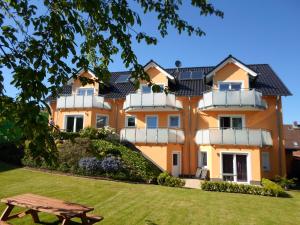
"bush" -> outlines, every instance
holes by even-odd
[[[201,189],[207,191],[227,192],[234,193],[250,194],[257,195],[269,196],[282,197],[287,197],[288,195],[280,186],[270,180],[264,179],[262,181],[263,186],[257,186],[245,184],[241,184],[229,182],[219,182],[205,181],[201,183]]]
[[[113,156],[107,156],[109,157],[105,157],[101,162],[101,167],[103,170],[104,171],[108,173],[113,173],[122,169],[122,164],[119,158],[117,158]]]
[[[76,132],[66,132],[54,130],[53,135],[56,140],[69,140],[74,141],[74,139],[80,137],[80,134]]]
[[[4,144],[0,144],[0,160],[4,162],[9,163],[16,165],[20,165],[22,164],[21,162],[24,155],[24,150],[22,146],[18,146],[13,143],[2,143]]]
[[[85,138],[93,139],[97,139],[98,137],[98,130],[96,128],[88,127],[83,129],[79,132],[80,137]]]
[[[285,177],[282,177],[277,175],[275,178],[275,182],[279,185],[286,190],[287,190],[292,187],[295,186],[295,182],[299,179],[295,178],[289,179]]]
[[[92,144],[93,150],[96,155],[102,158],[108,156],[112,155],[115,156],[120,156],[121,154],[120,150],[119,149],[118,145],[112,143],[105,140],[96,140],[98,141],[93,141]]]
[[[166,172],[164,172],[160,174],[157,179],[158,184],[165,186],[174,187],[183,187],[185,185],[185,181],[180,179],[181,178],[177,178],[170,175]]]
[[[102,162],[95,157],[88,157],[80,159],[78,164],[81,169],[88,175],[94,175],[101,172],[102,168],[101,162],[102,164]]]

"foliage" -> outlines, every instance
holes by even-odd
[[[98,173],[102,170],[102,166],[101,164],[102,162],[95,157],[87,157],[85,158],[81,158],[79,161],[79,168],[83,169],[83,170],[91,175]]]
[[[165,186],[174,187],[183,187],[185,185],[185,181],[179,178],[174,177],[170,175],[168,174],[170,173],[164,172],[160,174],[157,179],[158,184]]]
[[[80,136],[92,139],[101,139],[116,140],[118,139],[117,135],[114,129],[107,126],[106,126],[102,128],[97,128],[89,127],[82,129],[79,133]]]
[[[280,186],[271,181],[267,179],[262,179],[262,185],[264,186],[258,186],[245,184],[241,184],[229,182],[222,182],[224,181],[219,182],[205,181],[201,183],[201,189],[207,191],[227,192],[234,193],[250,194],[257,195],[269,196],[282,197],[287,197],[288,195]]]
[[[11,143],[4,143],[0,144],[0,160],[4,162],[10,163],[16,165],[21,165],[21,159],[22,159],[24,155],[24,151],[22,146],[17,146],[13,143],[9,142]]]
[[[105,172],[110,173],[116,172],[122,169],[122,163],[120,159],[116,157],[112,156],[108,156],[104,158],[103,158],[101,162],[101,167]]]
[[[80,134],[77,132],[69,132],[59,131],[55,130],[54,133],[54,138],[57,140],[69,140],[74,141],[75,138],[80,137]]]
[[[295,178],[289,179],[285,177],[277,176],[275,178],[275,182],[281,186],[282,188],[286,189],[286,190],[295,185],[295,182],[299,179]]]
[[[24,134],[25,138],[20,140],[24,143],[25,139],[30,142],[28,146],[34,157],[40,156],[49,161],[52,151],[56,151],[52,136],[48,129],[48,124],[41,121],[40,113],[44,106],[50,114],[50,110],[44,100],[49,93],[56,97],[61,86],[66,84],[70,77],[77,79],[76,75],[79,68],[86,69],[91,66],[98,78],[98,82],[102,81],[106,84],[109,80],[110,74],[108,69],[113,57],[119,54],[125,66],[132,69],[132,76],[135,87],[139,87],[139,79],[145,80],[152,84],[150,79],[139,62],[132,48],[134,40],[139,43],[144,40],[148,45],[157,43],[157,39],[141,31],[136,31],[135,28],[141,28],[142,20],[137,12],[141,11],[145,14],[153,14],[157,16],[158,24],[158,32],[163,37],[167,36],[169,27],[175,28],[180,33],[185,32],[189,35],[194,34],[200,36],[205,34],[203,30],[190,24],[182,18],[179,12],[182,6],[182,1],[148,0],[135,0],[129,4],[128,0],[118,0],[104,1],[100,0],[78,1],[71,0],[57,1],[42,0],[44,1],[13,0],[11,1],[0,1],[0,96],[4,96],[3,71],[11,71],[13,77],[12,84],[19,92],[15,100],[1,101],[1,107],[0,118],[8,116],[8,120],[13,122],[16,117],[16,125]],[[192,0],[191,5],[199,10],[201,16],[212,15],[223,17],[223,13],[205,0]],[[85,77],[79,78],[83,85],[96,82]],[[158,86],[153,84],[153,90],[157,90]]]
[[[122,155],[121,154],[120,149],[119,151],[119,146],[111,142],[104,140],[99,139],[92,142],[93,149],[96,155],[102,158],[109,155],[118,156]]]

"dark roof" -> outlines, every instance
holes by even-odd
[[[285,142],[285,148],[288,150],[300,150],[300,127],[296,127],[293,125],[288,124],[290,125],[285,125],[283,126]],[[298,146],[294,144],[296,143],[294,142],[298,143]]]

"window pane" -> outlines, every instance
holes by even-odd
[[[204,166],[202,167],[207,166],[207,152],[201,152],[202,166]]]
[[[225,91],[229,90],[230,84],[228,83],[220,83],[219,86],[219,90],[221,91]]]
[[[94,90],[92,89],[87,89],[86,93],[87,93],[88,96],[90,96],[94,94]]]
[[[242,129],[243,125],[242,124],[242,118],[232,118],[232,128],[238,129]]]
[[[68,116],[67,115],[67,119],[66,130],[68,132],[73,132],[74,126],[74,117]]]
[[[269,171],[270,169],[269,153],[267,152],[263,152],[262,155],[262,161],[263,171]]]
[[[151,93],[151,87],[145,85],[143,86],[142,87],[142,93]]]
[[[127,127],[135,127],[135,117],[127,117]]]
[[[173,165],[176,166],[178,165],[178,154],[173,154]]]
[[[162,93],[164,90],[164,85],[159,85],[160,87],[160,92]]]
[[[221,117],[220,120],[220,127],[224,129],[224,128],[227,129],[225,128],[230,128],[231,127],[230,118],[231,117]]]
[[[131,74],[121,74],[123,75],[119,75],[119,76],[115,82],[118,83],[124,83],[128,82],[130,75]]]
[[[146,120],[147,124],[147,128],[157,128],[157,117],[147,117],[147,122]]]
[[[199,71],[195,72],[192,72],[191,77],[193,79],[201,79],[203,77],[203,73],[201,72],[197,72]]]
[[[85,89],[78,89],[77,95],[82,96],[86,95],[85,94]]]
[[[105,126],[106,126],[108,121],[107,122],[107,117],[105,116],[97,116],[96,126],[97,128],[101,128]]]
[[[231,83],[231,90],[241,90],[241,83]]]
[[[191,72],[189,71],[185,71],[187,72],[181,72],[180,77],[181,81],[182,80],[190,79],[191,77]]]
[[[233,155],[229,154],[224,154],[222,155],[222,159],[223,165],[222,163],[223,169],[223,173],[226,174],[233,174]]]
[[[170,123],[170,127],[177,127],[178,129],[179,125],[179,117],[177,116],[170,116],[169,120],[170,119],[169,125]]]
[[[245,155],[236,155],[236,163],[237,177],[237,181],[240,182],[247,182],[247,156]]]
[[[76,132],[79,132],[83,127],[83,117],[76,117]]]

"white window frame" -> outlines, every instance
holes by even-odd
[[[75,126],[77,119],[77,117],[83,117],[83,128],[84,130],[85,118],[84,114],[65,114],[63,118],[64,118],[63,125],[64,123],[64,129],[66,132],[67,128],[67,117],[74,117],[73,130],[72,132],[76,132],[76,126]]]
[[[229,92],[231,89],[231,84],[234,83],[241,83],[241,89],[244,89],[244,80],[229,80],[227,81],[218,81],[218,89],[220,89],[219,86],[220,88],[220,84],[228,84],[229,82],[229,88],[230,86]]]
[[[270,161],[270,152],[262,152],[262,170],[265,172],[269,172],[271,170]],[[267,157],[267,165],[264,165],[264,157]]]
[[[159,119],[158,115],[146,115],[145,118],[145,123],[146,129],[157,129],[159,124]],[[156,123],[156,128],[148,128],[147,122],[147,118],[149,117],[156,117],[157,118]]]
[[[109,115],[107,114],[96,114],[95,127],[98,128],[103,128],[101,127],[97,127],[97,119],[98,115],[100,118],[100,116],[105,117],[107,118],[106,122],[107,120],[107,124],[103,127],[108,126],[109,126]]]
[[[207,168],[208,166],[208,151],[206,151],[199,149],[198,152],[199,156],[198,161],[198,166],[201,168]],[[203,165],[203,159],[201,155],[203,154],[204,152],[206,155],[206,165]]]
[[[126,115],[125,118],[125,127],[128,128],[135,128],[137,125],[137,121],[136,116],[132,115]],[[135,124],[135,126],[128,126],[128,119],[130,118],[134,118]]]
[[[143,93],[142,88],[144,86],[148,86],[148,84],[141,84],[140,87],[139,92],[143,94],[150,94],[154,93],[152,89],[152,85],[150,88],[150,93]],[[163,86],[163,89],[165,89],[165,84],[161,83],[158,83],[154,85]],[[164,92],[160,92],[158,93],[162,93]],[[157,93],[156,91],[155,93]]]
[[[242,118],[242,128],[245,128],[246,122],[245,115],[231,114],[221,114],[219,115],[218,116],[218,128],[221,129],[221,126],[220,121],[221,117],[230,117],[230,123],[231,123],[230,125],[232,126],[232,118]],[[232,129],[232,128],[233,127],[229,128]]]
[[[93,90],[93,94],[91,95],[95,95],[95,88],[91,87],[90,88],[86,87],[81,87],[76,90],[76,95],[79,96],[90,96],[88,95],[87,94],[87,90]],[[83,95],[79,95],[79,91],[82,90],[86,91],[85,92],[85,94]]]
[[[180,114],[172,114],[168,115],[168,127],[171,128],[180,128],[181,126],[181,119]],[[178,117],[178,126],[171,126],[171,120],[170,122],[171,117]]]

